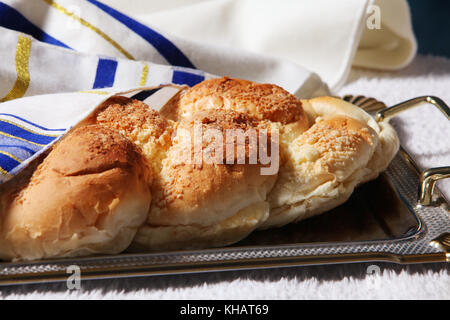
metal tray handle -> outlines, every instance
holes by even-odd
[[[436,107],[450,120],[450,109],[442,99],[432,96],[423,96],[408,100],[388,108],[383,109],[377,112],[374,119],[378,122],[384,121],[388,121],[400,113],[417,106],[425,102],[431,104]],[[432,198],[435,182],[442,179],[450,178],[450,166],[445,166],[443,167],[437,167],[424,170],[420,176],[420,182],[418,198],[418,204],[425,206],[428,206],[432,204]]]

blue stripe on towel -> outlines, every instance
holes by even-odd
[[[93,89],[112,87],[114,83],[116,71],[117,70],[118,62],[114,60],[110,59],[106,59],[100,58],[98,63],[95,80],[94,82]]]
[[[173,83],[178,84],[185,84],[189,86],[193,86],[199,83],[205,79],[205,77],[201,75],[196,74],[178,70],[174,70],[172,80]]]
[[[0,167],[9,172],[10,171],[20,164],[21,163],[12,158],[4,154],[0,153]]]
[[[40,41],[59,46],[71,49],[70,47],[58,40],[49,35],[32,23],[27,19],[19,12],[13,8],[1,2],[0,3],[0,26],[10,29],[28,34],[32,36],[36,39]]]
[[[195,67],[189,59],[184,55],[182,51],[175,46],[172,42],[160,34],[146,26],[138,22],[116,10],[96,0],[86,0],[96,6],[132,30],[152,45],[171,65],[191,68],[195,69]]]
[[[4,133],[8,135],[12,138],[16,138],[24,140],[41,145],[45,145],[51,142],[57,138],[57,137],[46,136],[35,133],[33,133],[8,122],[4,122],[0,121],[0,133]]]
[[[51,129],[43,127],[25,119],[15,115],[7,113],[0,113],[0,116],[3,116],[1,115],[12,117],[22,121],[33,126],[42,130],[49,131],[64,131],[67,129]]]

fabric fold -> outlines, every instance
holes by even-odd
[[[348,0],[344,1],[324,0],[308,0],[304,1],[286,0],[281,3],[275,0],[258,1],[254,0],[173,0],[160,3],[138,0],[132,0],[125,2],[118,0],[104,0],[109,5],[133,16],[145,23],[150,23],[160,30],[181,38],[211,45],[220,45],[285,59],[293,62],[317,73],[332,90],[336,91],[345,83],[351,65],[386,70],[402,68],[408,64],[416,54],[417,47],[412,28],[407,0]]]

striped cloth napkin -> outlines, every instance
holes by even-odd
[[[325,85],[313,73],[296,64],[280,59],[266,57],[242,51],[234,51],[230,48],[226,52],[213,46],[203,45],[199,43],[165,35],[95,0],[37,0],[31,1],[9,0],[0,2],[0,22],[1,42],[0,53],[3,58],[0,67],[1,74],[0,95],[4,92],[8,93],[0,99],[4,101],[25,96],[56,92],[68,92],[117,86],[121,88],[170,83],[193,85],[205,79],[211,64],[223,65],[224,75],[236,76],[255,81],[276,83],[292,93],[308,93],[322,89]]]

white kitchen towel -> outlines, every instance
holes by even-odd
[[[173,0],[161,2],[138,0],[121,1],[113,0],[5,0],[0,3],[0,26],[30,34],[39,40],[85,53],[194,68],[218,75],[227,75],[262,82],[276,83],[293,93],[303,97],[328,93],[324,85],[314,73],[318,74],[332,90],[338,89],[345,80],[352,63],[356,65],[390,70],[400,68],[408,64],[415,54],[417,46],[412,30],[408,5],[405,0],[349,0],[343,1],[325,0],[283,1],[282,5],[276,0],[259,1],[253,0]]]
[[[33,1],[7,0],[0,2],[0,49],[1,62],[0,67],[0,99],[4,100],[38,94],[84,90],[108,87],[131,87],[173,82],[172,83],[193,85],[205,79],[204,71],[210,74],[234,76],[256,81],[274,83],[299,96],[310,96],[327,93],[327,87],[314,73],[294,63],[277,58],[266,57],[230,48],[218,48],[163,34],[95,0],[37,0]],[[31,35],[40,42],[30,40]],[[171,72],[175,66],[178,72]],[[44,45],[41,41],[51,45]]]
[[[263,0],[173,0],[157,1],[135,0],[104,0],[104,2],[144,22],[185,40],[192,40],[199,44],[206,44],[214,46],[231,47],[269,56],[286,59],[315,72],[326,82],[333,91],[339,89],[345,81],[352,65],[387,70],[394,70],[402,68],[411,62],[417,50],[417,45],[412,28],[409,8],[406,0],[347,0],[343,1],[329,0]],[[222,74],[224,70],[221,65],[210,65],[209,61],[205,61],[208,67],[202,69],[217,74]],[[199,56],[197,62],[205,58]]]

